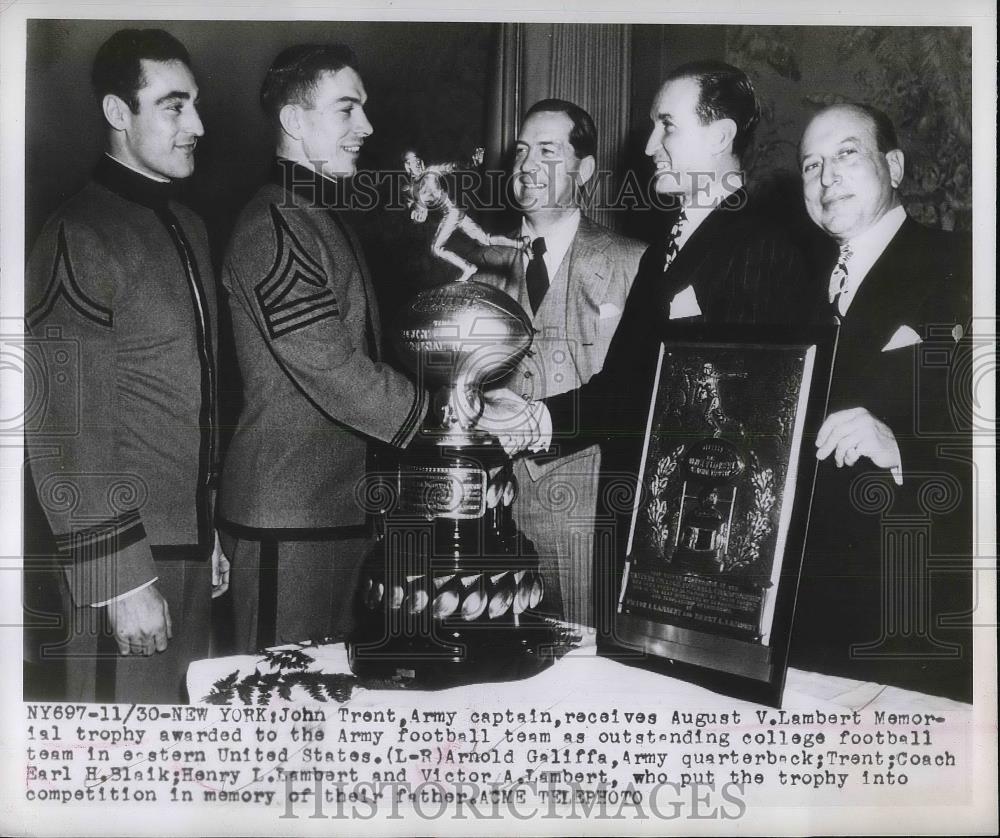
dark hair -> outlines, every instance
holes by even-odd
[[[568,116],[572,123],[569,140],[577,157],[582,159],[588,156],[596,156],[597,142],[597,134],[596,127],[592,118],[588,112],[579,106],[569,101],[556,98],[548,98],[537,102],[529,108],[524,117],[522,123],[535,113],[546,112],[553,112],[562,113]]]
[[[265,113],[274,124],[278,124],[278,114],[286,104],[308,104],[323,73],[339,71],[345,67],[356,69],[356,58],[351,48],[341,44],[302,44],[286,48],[274,59],[265,76],[260,93],[260,103]]]
[[[877,146],[878,151],[883,154],[901,147],[892,121],[886,113],[879,109],[867,104],[850,102],[845,105],[860,111],[871,119],[874,127]]]
[[[143,59],[160,62],[179,61],[189,67],[191,63],[189,54],[184,46],[172,35],[161,29],[124,29],[116,32],[104,42],[97,52],[92,66],[91,80],[94,91],[99,100],[110,94],[116,95],[124,101],[134,113],[139,111],[138,92],[146,83],[141,63]]]
[[[701,121],[705,125],[719,119],[732,119],[736,125],[736,132],[733,142],[733,153],[740,159],[749,146],[754,130],[760,118],[760,108],[752,83],[743,71],[727,63],[715,60],[703,60],[680,65],[668,75],[664,83],[684,78],[692,78],[698,83],[700,90],[699,100],[696,111]]]

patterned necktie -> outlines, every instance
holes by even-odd
[[[849,243],[841,244],[837,263],[831,275],[828,290],[828,301],[832,304],[849,290],[849,281],[848,262],[854,254]]]
[[[666,249],[663,270],[666,272],[676,257],[679,250],[679,246],[678,242],[685,229],[688,221],[685,210],[682,206],[680,212],[670,231]]]
[[[543,257],[546,251],[546,245],[543,237],[538,237],[531,242],[532,257],[526,269],[525,277],[529,300],[534,315],[537,311],[548,289],[550,283],[546,265]]]

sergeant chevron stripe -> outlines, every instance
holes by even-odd
[[[268,274],[255,288],[258,304],[272,339],[298,330],[321,320],[339,315],[339,304],[328,284],[328,279],[322,265],[313,258],[299,242],[276,206],[271,204],[270,210],[276,237],[276,258]]]
[[[76,311],[85,318],[98,325],[109,329],[113,327],[113,312],[88,297],[80,287],[75,277],[66,240],[64,225],[60,224],[57,239],[57,247],[50,281],[40,301],[26,313],[27,324],[32,328],[47,317],[61,297]]]

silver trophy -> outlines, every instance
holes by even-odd
[[[434,396],[424,424],[393,470],[379,475],[381,536],[368,555],[359,581],[354,630],[348,642],[349,661],[355,674],[445,683],[516,677],[536,671],[550,661],[555,625],[546,615],[545,584],[532,543],[518,531],[510,512],[517,488],[509,460],[495,437],[475,427],[483,406],[482,386],[505,376],[530,350],[534,332],[525,311],[503,291],[469,278],[477,269],[443,246],[457,229],[490,248],[523,249],[522,241],[488,235],[457,209],[442,187],[441,173],[454,164],[427,167],[410,153],[406,166],[412,177],[411,195],[422,196],[410,215],[419,223],[436,210],[443,214],[431,251],[460,269],[461,279],[421,291],[405,306],[392,336],[400,360]],[[423,184],[429,173],[434,173],[433,189]]]

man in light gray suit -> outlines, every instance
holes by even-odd
[[[617,234],[587,218],[581,211],[582,186],[595,175],[596,130],[591,115],[575,104],[560,99],[545,99],[532,106],[524,117],[515,147],[513,193],[523,216],[520,234],[531,238],[530,252],[518,259],[500,286],[529,313],[536,333],[532,352],[504,383],[510,390],[535,400],[578,388],[600,370],[622,313],[645,245]],[[520,489],[512,511],[520,530],[535,543],[549,588],[545,599],[561,609],[566,620],[594,626],[593,575],[594,522],[601,454],[596,445],[565,457],[530,458],[518,460],[514,466]],[[491,282],[485,273],[475,278]]]

